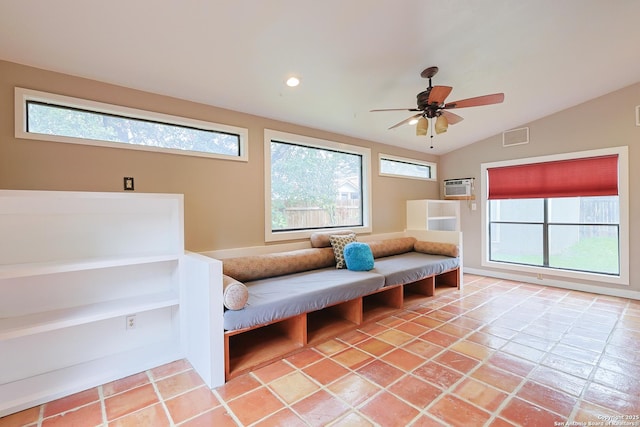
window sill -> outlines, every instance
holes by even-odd
[[[494,269],[515,271],[537,275],[538,279],[545,278],[567,278],[584,281],[599,283],[607,283],[622,286],[629,286],[628,272],[623,272],[619,275],[611,275],[595,273],[572,271],[552,268],[540,267],[491,261],[482,261],[482,267]]]

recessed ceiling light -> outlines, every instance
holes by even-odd
[[[286,81],[287,86],[291,87],[295,87],[299,85],[300,83],[300,82],[299,78],[293,76],[289,78]]]

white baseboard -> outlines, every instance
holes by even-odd
[[[547,278],[539,279],[532,277],[515,273],[509,273],[491,270],[486,270],[475,268],[464,267],[463,273],[473,274],[477,275],[497,278],[539,285],[555,287],[572,290],[612,296],[640,300],[640,292],[626,289],[619,289],[608,287],[590,285]]]

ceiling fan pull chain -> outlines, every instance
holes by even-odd
[[[433,132],[434,120],[431,120],[430,125],[431,130],[430,131],[430,149],[433,149]]]

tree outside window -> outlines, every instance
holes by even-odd
[[[361,155],[323,148],[272,140],[270,144],[271,158],[271,223],[272,231],[300,230],[317,228],[363,226],[362,165],[363,160]]]

